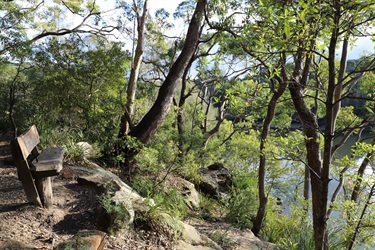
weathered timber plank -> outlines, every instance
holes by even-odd
[[[53,148],[49,148],[42,150],[42,151],[38,157],[33,161],[30,167],[30,170],[39,174],[39,172],[49,172],[53,173],[54,172],[57,174],[61,171],[63,166],[63,162],[64,148],[59,147],[55,147]]]
[[[15,139],[11,141],[10,145],[13,157],[14,157],[14,162],[16,166],[18,174],[18,177],[21,182],[23,187],[26,194],[27,200],[34,203],[34,204],[38,206],[42,206],[42,204],[37,190],[34,181],[30,172],[29,169],[27,161],[23,158],[23,155],[19,146],[18,141],[19,140]]]
[[[17,140],[21,149],[23,157],[26,159],[32,151],[39,143],[40,142],[39,135],[37,129],[35,125],[33,125],[27,132],[17,137]]]
[[[52,184],[52,178],[50,177],[46,177],[44,178],[40,178],[35,180],[36,185],[38,192],[40,196],[41,201],[44,207],[49,208],[51,208],[53,204]]]

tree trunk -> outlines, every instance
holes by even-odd
[[[310,182],[311,176],[310,171],[308,167],[309,166],[305,166],[304,179],[304,187],[303,191],[304,199],[306,202],[304,209],[307,212],[309,208],[308,202],[307,202],[310,198]]]
[[[294,82],[288,87],[292,96],[293,102],[301,120],[306,139],[305,138],[305,143],[307,151],[307,162],[310,172],[311,178],[312,200],[314,234],[316,249],[324,249],[323,246],[328,244],[325,239],[327,234],[326,229],[326,202],[328,194],[328,189],[324,188],[324,184],[322,178],[322,167],[320,151],[319,133],[319,129],[316,117],[314,115],[310,110],[307,104],[304,100],[300,85],[299,83]]]
[[[311,56],[304,59],[303,52],[299,52],[295,58],[295,67],[292,79],[289,84],[289,88],[294,106],[300,118],[305,136],[305,142],[307,153],[307,164],[310,171],[311,179],[312,203],[312,208],[315,248],[317,250],[328,249],[327,218],[326,218],[328,194],[328,176],[322,176],[328,172],[323,171],[320,149],[320,138],[318,120],[314,113],[310,109],[304,98],[303,91],[307,83],[310,70]]]
[[[188,67],[186,67],[185,71],[184,71],[182,79],[182,83],[180,95],[177,111],[177,118],[176,116],[177,121],[178,137],[178,141],[179,157],[180,157],[184,156],[186,152],[185,148],[184,129],[184,122],[183,120],[184,108],[187,98],[192,95],[191,90],[189,93],[185,93],[187,88],[187,75],[189,71],[194,60],[194,56],[189,63]]]
[[[209,0],[198,0],[194,13],[190,22],[184,46],[180,54],[175,62],[172,66],[162,86],[160,87],[157,98],[153,105],[146,115],[142,119],[138,125],[134,129],[130,131],[129,135],[136,138],[143,143],[148,143],[160,127],[168,112],[172,102],[174,93],[175,93],[179,80],[195,52],[200,38],[202,21],[204,15],[204,11]]]
[[[266,193],[265,177],[266,175],[266,156],[264,151],[266,148],[266,143],[269,133],[271,123],[275,115],[277,103],[278,99],[282,96],[286,89],[287,83],[284,81],[280,81],[280,85],[278,90],[274,92],[272,97],[268,104],[267,114],[263,124],[261,135],[260,147],[259,158],[258,181],[259,206],[258,209],[257,214],[252,230],[255,235],[258,236],[262,226],[265,216],[266,212],[266,208],[268,199]]]
[[[362,163],[359,168],[357,172],[357,176],[353,190],[351,196],[351,201],[354,201],[356,204],[358,201],[358,197],[360,190],[361,185],[362,183],[363,177],[365,170],[369,163],[372,156],[374,155],[375,151],[373,150],[370,152],[368,152]],[[373,147],[375,144],[375,137],[372,143]]]
[[[375,190],[375,184],[373,184],[370,191],[364,206],[362,210],[361,214],[356,226],[353,234],[351,238],[348,246],[348,250],[352,250],[354,246],[355,242],[363,221],[363,219],[366,213],[367,208],[373,204],[374,203],[370,201],[372,200]]]
[[[124,114],[122,115],[121,120],[119,135],[120,138],[127,134],[132,126],[131,118],[134,113],[134,104],[137,87],[137,83],[140,69],[142,62],[144,52],[145,36],[145,25],[148,12],[148,0],[145,0],[143,8],[143,13],[141,17],[139,17],[139,13],[137,11],[137,31],[138,35],[137,44],[130,74],[130,76],[127,88],[127,102],[125,108]]]

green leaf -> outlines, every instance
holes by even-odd
[[[287,38],[291,37],[290,36],[290,27],[288,22],[286,20],[284,23],[284,32]]]

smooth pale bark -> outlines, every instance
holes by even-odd
[[[145,37],[145,28],[146,20],[148,12],[148,0],[145,0],[143,7],[143,11],[142,16],[139,16],[139,13],[137,13],[137,31],[138,35],[136,48],[135,53],[133,60],[131,69],[130,76],[127,88],[127,101],[124,113],[121,118],[121,122],[120,126],[119,137],[123,137],[125,135],[129,132],[129,128],[132,128],[133,126],[131,119],[134,113],[134,107],[135,97],[137,89],[137,83],[139,75],[140,68],[142,63],[144,53]]]
[[[306,165],[304,173],[304,189],[303,193],[305,201],[308,201],[310,197],[310,182],[311,176],[309,168]],[[307,203],[304,208],[307,213],[309,206]]]
[[[198,0],[196,6],[194,13],[190,22],[184,45],[183,49],[175,62],[172,66],[164,82],[159,90],[157,98],[150,110],[148,112],[134,129],[130,131],[129,135],[136,138],[143,143],[148,143],[160,127],[166,116],[170,108],[178,84],[184,71],[188,65],[195,52],[200,38],[202,22],[204,15],[204,11],[209,0]]]
[[[346,70],[347,59],[348,47],[349,43],[347,38],[344,38],[342,46],[342,50],[340,63],[340,67],[337,80],[337,85],[334,92],[334,98],[333,117],[333,121],[336,122],[341,106],[341,102],[343,87],[343,83]],[[335,123],[334,126],[332,127],[335,127]]]

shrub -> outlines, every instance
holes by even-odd
[[[235,226],[241,229],[252,228],[252,222],[254,221],[257,209],[258,202],[256,194],[257,192],[257,181],[254,177],[244,174],[239,176],[234,176],[234,184],[232,190],[231,196],[228,202],[228,209],[229,211],[226,216],[225,220]]]
[[[115,234],[119,231],[127,226],[125,222],[129,220],[130,215],[127,209],[124,205],[118,204],[116,204],[113,202],[109,193],[104,193],[99,196],[99,201],[101,205],[104,209],[109,219],[108,232],[111,234]]]
[[[272,204],[269,204],[269,206],[266,219],[264,223],[264,226],[261,232],[261,238],[291,250],[304,249],[313,249],[314,245],[313,230],[311,223],[307,221],[306,215],[302,209],[298,209],[298,211],[293,209],[290,215],[284,215],[272,210]]]

